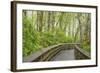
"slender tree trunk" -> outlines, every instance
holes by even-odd
[[[39,11],[37,11],[37,23],[38,31],[41,32],[42,32],[43,24],[43,12]]]

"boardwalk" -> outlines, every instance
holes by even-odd
[[[52,58],[51,61],[58,61],[71,60],[75,60],[74,49],[70,49],[72,50],[64,50],[60,51],[57,55]]]
[[[76,43],[70,43],[64,44],[65,43],[61,44],[50,46],[46,48],[41,49],[41,50],[26,57],[23,57],[23,62],[32,62],[47,61],[58,61],[73,60],[88,59],[90,59],[90,57],[89,53],[88,53],[82,49],[78,46],[80,44]]]

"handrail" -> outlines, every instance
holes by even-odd
[[[82,49],[76,45],[75,44],[75,49],[83,55],[89,59],[90,59],[90,54]]]

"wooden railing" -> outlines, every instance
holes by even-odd
[[[78,45],[75,45],[75,56],[76,60],[85,59],[90,59],[91,58],[89,53],[83,50],[82,48],[78,47]]]
[[[44,48],[39,51],[28,56],[23,58],[23,62],[33,62],[44,61],[48,61],[53,58],[56,54],[62,50],[67,49],[75,49],[75,55],[76,57],[74,58],[79,59],[89,59],[90,58],[89,54],[78,47],[80,44],[78,43],[62,43],[60,44],[51,46],[47,48]]]
[[[23,62],[27,62],[38,61],[42,61],[46,60],[47,57],[53,54],[55,54],[60,51],[60,46],[63,44],[59,44],[57,45],[49,46],[49,47],[41,49],[41,50],[28,56],[23,58]],[[58,50],[59,50],[59,51],[58,52]]]

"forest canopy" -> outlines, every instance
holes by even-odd
[[[90,46],[91,42],[91,14],[89,13],[70,12],[63,12],[57,11],[59,12],[51,11],[37,11],[27,10],[23,10],[22,16],[23,18],[23,55],[24,57],[29,55],[43,48],[53,45],[61,43],[80,43],[81,45],[80,47],[88,52],[90,52],[91,44]]]

